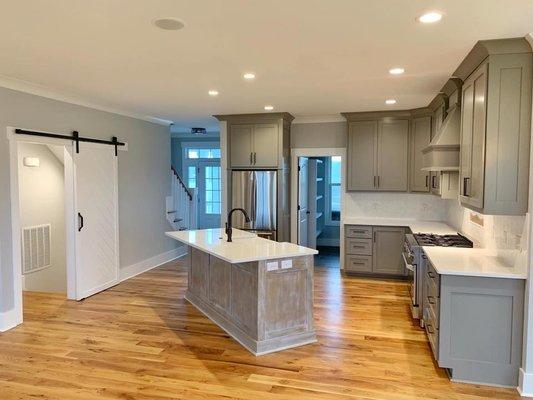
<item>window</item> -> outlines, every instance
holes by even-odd
[[[220,149],[218,148],[187,148],[187,158],[190,159],[220,159]]]
[[[196,182],[196,174],[197,170],[195,166],[188,166],[187,175],[187,186],[192,189],[196,188],[197,187]]]
[[[329,197],[330,201],[329,208],[329,219],[332,221],[340,221],[341,189],[341,156],[334,156],[330,158],[329,169]]]
[[[221,214],[221,190],[220,186],[221,176],[221,167],[217,166],[205,166],[205,182],[206,186],[205,191],[205,214]]]

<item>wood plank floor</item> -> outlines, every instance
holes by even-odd
[[[425,335],[409,318],[407,283],[342,277],[337,269],[316,267],[315,317],[319,343],[255,358],[183,299],[187,276],[182,260],[150,271],[79,303],[65,300],[64,296],[39,293],[24,293],[24,324],[0,336],[0,399],[147,399],[297,399],[301,400],[328,399],[464,399],[471,400],[520,398],[515,390],[451,383],[446,376],[433,362]]]

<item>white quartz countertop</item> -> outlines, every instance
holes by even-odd
[[[412,219],[392,218],[370,217],[344,217],[342,223],[348,225],[363,225],[386,226],[402,226],[409,227],[413,233],[422,233],[429,234],[429,233],[445,235],[446,234],[456,234],[457,231],[444,222],[438,221],[427,221]]]
[[[518,263],[512,264],[501,256],[490,250],[478,248],[468,248],[434,247],[424,246],[423,249],[426,255],[437,272],[444,275],[457,275],[499,278],[520,279],[527,279],[527,271],[525,267],[525,263]]]
[[[227,242],[225,235],[222,229],[210,229],[186,231],[178,231],[166,232],[167,236],[226,261],[230,263],[238,263],[304,256],[318,254],[318,251],[291,243],[283,242],[277,242],[258,237],[257,235],[237,229],[233,229],[233,242]]]

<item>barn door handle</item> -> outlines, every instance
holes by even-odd
[[[84,226],[84,219],[82,215],[78,211],[78,232],[80,232]]]

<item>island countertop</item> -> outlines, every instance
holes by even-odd
[[[268,260],[313,255],[318,253],[318,251],[291,243],[283,242],[277,242],[258,237],[257,235],[237,229],[233,229],[233,242],[227,242],[223,230],[219,228],[209,229],[185,231],[173,231],[164,233],[169,237],[217,257],[232,264],[264,260]]]

